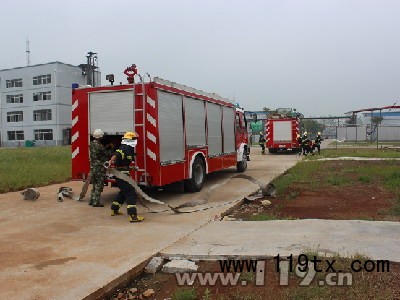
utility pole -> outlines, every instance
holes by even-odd
[[[95,87],[97,83],[95,70],[98,69],[98,60],[97,53],[90,51],[86,53],[86,56],[87,60],[86,64],[80,64],[79,67],[80,67],[82,71],[82,75],[86,76],[87,80],[86,84]]]
[[[87,60],[87,84],[93,86],[93,87],[96,86],[95,77],[95,69],[97,69],[96,62],[97,64],[97,53],[90,51],[89,51],[86,56]]]
[[[30,66],[30,44],[28,39],[27,37],[26,44],[26,62],[27,66]]]

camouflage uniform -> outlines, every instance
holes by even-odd
[[[321,143],[323,140],[320,135],[317,135],[316,139],[315,140],[315,144],[314,142],[315,148],[319,149],[318,150],[318,154],[320,154],[320,147]]]
[[[103,190],[106,170],[103,166],[104,162],[108,160],[108,153],[106,149],[98,140],[95,140],[90,143],[90,164],[91,180],[93,187],[90,200],[89,205],[93,205],[100,204],[100,195]]]

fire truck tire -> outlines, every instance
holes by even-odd
[[[270,148],[268,149],[269,153],[277,153],[278,150],[274,148]]]
[[[292,153],[298,153],[302,150],[299,148],[293,148],[292,151]]]
[[[194,161],[192,167],[192,174],[191,178],[184,181],[184,183],[185,191],[190,192],[197,192],[201,190],[203,186],[206,174],[204,162],[200,156],[197,156]]]
[[[245,171],[247,168],[247,157],[246,148],[244,152],[243,150],[242,161],[238,162],[237,163],[237,172],[241,173],[245,172]]]

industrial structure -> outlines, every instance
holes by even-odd
[[[83,85],[87,84],[88,80],[86,72],[82,67],[56,61],[44,64],[29,65],[21,67],[0,70],[0,145],[4,147],[15,147],[27,145],[31,141],[35,140],[36,145],[61,145],[70,143],[71,113],[71,86],[73,82]],[[100,82],[100,72],[92,68],[90,80]],[[30,63],[28,57],[26,63]]]

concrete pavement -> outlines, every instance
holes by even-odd
[[[400,263],[400,222],[346,220],[325,220],[307,219],[305,220],[247,221],[216,221],[210,223],[188,236],[163,250],[161,254],[166,257],[180,257],[200,259],[219,259],[228,257],[243,258],[270,258],[279,255],[285,257],[291,254],[295,256],[310,251],[331,254],[337,253],[343,256],[352,256],[356,254],[362,254],[374,260],[388,260]],[[210,234],[210,232],[218,232],[218,236]]]
[[[76,202],[68,198],[59,204],[56,199],[56,192],[60,186],[69,186],[76,192],[80,191],[83,182],[70,182],[39,188],[41,195],[35,202],[24,201],[19,193],[0,194],[0,293],[4,299],[82,299],[89,295],[95,296],[103,288],[107,289],[113,287],[138,265],[175,242],[194,231],[228,209],[226,206],[195,213],[178,215],[168,212],[157,214],[147,213],[145,209],[139,206],[139,212],[146,217],[146,222],[137,224],[129,223],[126,216],[110,217],[109,207],[116,195],[118,189],[106,188],[101,198],[107,207],[101,208],[88,207],[87,202]],[[247,174],[267,182],[295,164],[300,158],[295,155],[258,155],[260,148],[252,148],[252,153]],[[158,192],[153,196],[174,206],[195,199],[201,199],[212,186],[220,183],[237,173],[234,168],[212,174],[208,177],[202,192],[193,194],[184,194],[176,192]],[[245,196],[257,190],[257,186],[243,179],[236,178],[228,182],[222,188],[214,190],[209,200],[210,204],[216,204]],[[161,208],[153,206],[156,210]]]

